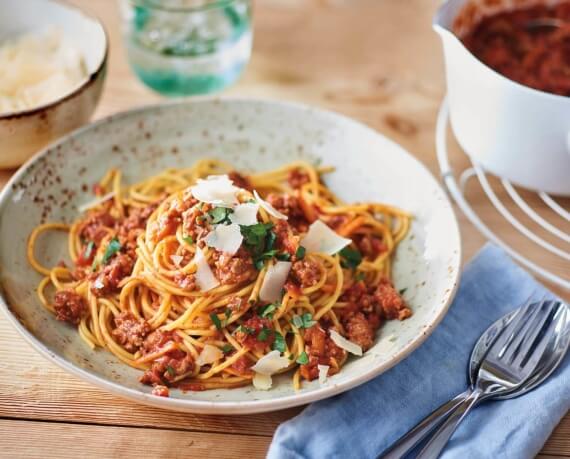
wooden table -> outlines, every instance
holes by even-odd
[[[432,14],[439,2],[431,0],[260,0],[256,6],[254,55],[245,75],[227,94],[296,100],[336,110],[358,119],[399,142],[437,173],[433,139],[436,112],[444,93],[443,68],[440,45],[430,26]],[[0,457],[72,458],[101,457],[139,458],[144,457],[263,457],[277,425],[301,411],[294,409],[267,414],[236,417],[183,414],[146,407],[116,397],[77,379],[44,360],[13,330],[4,317],[0,318]],[[95,117],[99,118],[118,111],[161,100],[133,78],[126,63],[120,36],[117,6],[113,0],[73,0],[100,16],[106,24],[111,40],[110,66],[104,95]],[[538,456],[542,458],[570,457],[570,416],[566,416]],[[466,260],[485,242],[459,211]],[[0,174],[2,184],[9,178],[10,171]]]

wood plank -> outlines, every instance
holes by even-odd
[[[2,438],[2,449],[0,456],[7,458],[50,459],[59,459],[64,457],[88,459],[92,458],[111,457],[124,459],[157,458],[178,459],[196,457],[214,457],[218,459],[233,459],[241,457],[261,458],[265,456],[269,439],[262,437],[222,434],[185,432],[162,429],[144,429],[124,427],[108,427],[52,422],[28,422],[9,420],[0,420],[0,438]]]

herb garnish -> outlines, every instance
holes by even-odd
[[[277,253],[275,257],[280,261],[290,261],[291,257],[291,256],[288,252],[285,252],[281,253]]]
[[[240,325],[236,330],[236,331],[249,335],[251,335],[255,333],[255,329],[253,328],[242,325]]]
[[[222,324],[219,318],[216,313],[210,313],[210,315],[209,315],[216,328],[220,331],[222,331]]]
[[[230,353],[234,349],[232,345],[230,344],[224,344],[221,349],[224,354],[226,354]]]
[[[299,246],[296,251],[295,256],[297,260],[301,260],[304,258],[306,251],[306,250],[303,246]]]
[[[257,340],[261,342],[265,342],[273,332],[270,328],[264,327],[263,327],[261,331],[258,333]]]
[[[274,341],[272,345],[272,350],[276,350],[282,353],[284,353],[286,349],[286,343],[284,337],[279,333],[275,331],[274,330],[274,334],[275,338]]]
[[[259,270],[263,269],[265,260],[271,259],[273,257],[278,253],[276,249],[272,249],[276,239],[276,236],[274,232],[270,231],[274,224],[270,222],[268,223],[259,223],[252,225],[240,225],[241,234],[244,238],[244,244],[251,253],[255,267]]]
[[[357,272],[354,277],[357,282],[365,279],[365,273],[361,271],[359,272]]]
[[[272,319],[274,313],[279,305],[280,304],[272,303],[264,306],[259,309],[258,312],[259,316],[266,318]]]
[[[208,214],[212,220],[212,224],[230,224],[231,222],[229,218],[229,214],[233,213],[233,209],[222,207],[216,207],[208,211]]]
[[[167,371],[171,377],[175,377],[176,375],[176,373],[174,369],[169,365],[167,365],[166,368]]]
[[[307,364],[309,361],[309,359],[307,354],[304,350],[298,357],[296,360],[296,363],[303,365]]]
[[[350,247],[346,247],[339,251],[341,258],[341,266],[348,269],[356,269],[361,262],[362,261],[362,257],[361,253],[357,250],[349,248]]]
[[[399,295],[403,295],[407,290],[407,286],[406,288],[403,288],[399,290]]]
[[[194,242],[193,238],[190,236],[187,236],[183,237],[183,240],[190,245],[192,245]]]
[[[305,313],[300,316],[298,315],[293,316],[292,320],[292,324],[297,328],[303,328],[307,329],[311,327],[317,322],[313,320],[311,313]]]
[[[89,260],[90,259],[93,252],[94,247],[95,249],[95,244],[93,241],[89,241],[83,253],[83,254],[82,258],[85,260]]]
[[[102,259],[102,264],[106,265],[112,256],[114,255],[121,250],[121,245],[117,238],[115,237],[108,244]]]

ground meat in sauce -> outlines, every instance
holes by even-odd
[[[159,205],[159,201],[142,208],[131,208],[127,217],[118,223],[117,232],[117,236],[124,251],[134,259],[136,256],[136,240],[138,237],[144,230],[149,217]]]
[[[484,18],[463,38],[464,45],[485,64],[507,77],[529,87],[564,96],[570,96],[570,2],[566,1],[552,6],[540,5],[508,11],[504,11]],[[562,25],[558,27],[547,26],[537,27],[528,27],[535,19],[559,21]]]
[[[246,309],[247,304],[247,300],[244,298],[236,296],[233,296],[229,301],[227,305],[227,308],[234,313],[238,313]]]
[[[155,330],[147,336],[143,343],[142,347],[142,351],[144,355],[151,354],[157,352],[163,348],[167,343],[174,342],[180,342],[181,338],[177,334],[172,331]]]
[[[309,225],[298,198],[292,195],[271,193],[265,198],[275,209],[289,217],[288,222],[292,229],[298,232],[306,232]]]
[[[305,351],[309,359],[308,363],[300,366],[300,371],[301,375],[304,379],[311,380],[318,378],[319,371],[317,365],[326,365],[330,366],[328,374],[331,375],[339,371],[332,365],[333,358],[338,363],[343,360],[346,354],[344,350],[335,345],[325,329],[319,324],[317,324],[304,331]]]
[[[302,288],[307,288],[316,284],[321,276],[321,272],[319,264],[315,261],[306,257],[305,259],[294,262],[291,269],[291,278]]]
[[[389,280],[383,279],[378,285],[374,294],[375,299],[378,301],[386,318],[390,320],[395,319],[404,320],[412,315],[411,310],[406,306],[404,301],[399,293],[395,289]]]
[[[299,189],[305,184],[310,182],[310,178],[308,173],[298,168],[295,168],[289,172],[287,180],[290,186],[294,189]]]
[[[65,321],[75,325],[79,324],[82,318],[87,315],[88,309],[84,299],[78,294],[70,290],[64,290],[56,293],[54,299],[54,308],[57,320]]]
[[[242,283],[256,276],[256,272],[251,257],[245,248],[241,247],[234,255],[219,252],[215,251],[213,256],[214,262],[214,272],[217,279],[224,285]]]
[[[189,291],[195,291],[197,286],[196,282],[195,275],[191,274],[186,274],[181,272],[177,272],[174,277],[174,281],[180,288]]]
[[[152,385],[162,385],[171,383],[176,379],[189,373],[194,369],[194,361],[192,356],[180,350],[174,350],[154,360],[150,369],[146,370],[140,379],[140,383]]]
[[[167,386],[161,385],[155,385],[152,390],[151,393],[152,395],[164,397],[169,397],[169,390]]]
[[[119,253],[113,257],[109,263],[98,273],[91,274],[91,278],[95,280],[91,284],[91,292],[95,295],[99,297],[118,290],[119,283],[131,274],[134,264],[134,259],[128,255],[123,253]]]
[[[273,230],[276,236],[275,247],[280,250],[288,253],[292,256],[294,256],[299,246],[300,237],[298,235],[294,235],[290,225],[284,220],[278,220],[275,225]]]
[[[358,312],[349,317],[344,323],[344,327],[346,332],[347,338],[352,342],[360,346],[364,350],[366,350],[373,346],[375,335],[375,331],[363,313]]]
[[[203,238],[211,231],[211,227],[205,215],[210,208],[208,204],[204,204],[201,209],[193,207],[183,212],[182,217],[184,234],[189,235],[195,242]]]
[[[235,338],[245,347],[263,352],[264,351],[269,350],[275,338],[273,331],[272,324],[270,320],[266,318],[261,318],[258,316],[254,316],[244,321],[240,329],[235,332]],[[260,333],[264,328],[265,330],[263,340],[260,339]]]
[[[355,235],[353,239],[359,250],[364,257],[371,259],[375,259],[381,254],[387,251],[387,247],[382,241],[381,239],[376,236],[368,234],[362,235]]]
[[[114,218],[109,214],[108,210],[102,210],[100,211],[90,213],[86,220],[81,224],[81,228],[79,230],[79,235],[80,239],[86,242],[91,241],[98,245],[103,238],[114,228],[116,222]]]
[[[131,312],[125,311],[114,318],[116,328],[112,330],[112,335],[118,343],[124,347],[129,352],[134,353],[142,346],[144,339],[152,330],[149,324],[143,319],[137,319]]]
[[[249,179],[245,176],[236,171],[232,171],[228,173],[228,178],[232,181],[235,186],[245,189],[249,191],[253,191],[253,187]]]
[[[234,370],[239,374],[244,376],[253,374],[253,371],[250,369],[253,364],[252,363],[246,356],[240,356],[230,367]]]

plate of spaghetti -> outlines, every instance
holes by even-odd
[[[131,399],[170,409],[216,413],[246,413],[273,410],[314,401],[347,390],[387,370],[418,346],[442,319],[453,296],[459,278],[460,244],[456,221],[447,198],[431,175],[408,152],[370,129],[339,115],[298,105],[273,102],[229,99],[160,105],[123,113],[82,128],[33,158],[11,181],[0,198],[0,258],[3,308],[22,335],[42,354],[88,381]]]

